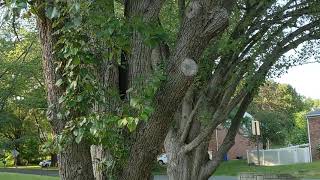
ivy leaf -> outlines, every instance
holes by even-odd
[[[138,103],[138,100],[134,98],[131,98],[130,101],[130,106],[135,107],[137,107]]]
[[[72,81],[71,86],[70,84],[71,88],[76,89],[77,85],[77,81],[75,80],[76,81]]]
[[[58,101],[59,103],[60,104],[64,102],[66,98],[65,96],[61,96]]]
[[[78,145],[81,141],[83,136],[82,135],[78,135],[75,139],[75,140]]]
[[[90,129],[90,133],[93,135],[95,135],[97,132],[97,128],[95,127],[91,127]]]
[[[63,80],[61,79],[57,80],[58,81],[54,84],[59,87],[63,84]]]
[[[77,27],[81,25],[81,16],[76,16],[78,17],[73,18],[73,22],[76,27],[77,25]]]
[[[132,132],[136,129],[136,125],[133,123],[129,123],[127,126],[130,132]]]
[[[51,7],[46,10],[46,14],[48,18],[52,19],[56,17],[59,17],[60,16],[59,9],[58,11],[57,7]]]
[[[75,6],[75,10],[78,11],[80,10],[80,3],[78,2],[76,2],[74,8]]]
[[[126,117],[122,119],[119,121],[119,126],[126,126],[128,123],[128,121]]]

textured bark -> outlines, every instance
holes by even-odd
[[[170,180],[207,180],[218,167],[223,159],[223,155],[234,145],[234,138],[239,128],[241,120],[249,103],[251,102],[253,95],[253,90],[245,96],[241,104],[236,116],[232,121],[232,124],[228,131],[228,133],[224,140],[224,141],[217,154],[214,154],[213,159],[209,161],[208,148],[210,135],[204,140],[196,147],[187,153],[183,153],[182,151],[184,144],[179,143],[180,137],[177,129],[171,128],[165,140],[165,149],[168,156],[169,162],[167,168],[167,173]],[[191,128],[191,132],[189,136],[187,141],[191,141],[198,135],[202,128],[196,125]],[[199,124],[199,121],[195,121],[192,123]],[[179,120],[175,121],[179,123]],[[182,104],[186,104],[185,102]]]
[[[102,86],[106,93],[108,93],[108,91],[114,91],[118,90],[119,78],[119,72],[118,68],[116,64],[117,63],[112,60],[106,60],[100,64],[96,69],[96,74],[100,84]],[[106,180],[108,179],[108,175],[112,175],[113,172],[106,172],[106,166],[105,168],[103,163],[107,163],[105,162],[108,161],[112,160],[112,156],[110,152],[101,145],[92,145],[91,148],[91,155],[92,159],[93,169],[94,176],[96,180]],[[94,110],[95,112],[106,113],[111,113],[115,111],[117,107],[118,103],[112,98],[114,97],[108,97],[110,98],[106,99],[107,104],[100,104],[96,103]]]
[[[81,141],[79,144],[73,141],[72,143],[66,145],[64,150],[59,153],[59,170],[60,178],[63,180],[90,180],[94,179],[92,167],[92,164],[90,152],[90,144],[86,143],[85,141]]]
[[[113,172],[108,172],[106,166],[105,168],[103,163],[105,163],[112,160],[112,156],[110,152],[101,145],[92,145],[91,148],[91,153],[92,161],[94,176],[95,180],[107,180],[108,178],[108,173],[112,173]]]
[[[167,165],[167,174],[169,178],[169,180],[191,180],[191,171],[189,160],[187,156],[181,156],[179,153],[181,147],[179,143],[176,143],[179,141],[179,137],[177,137],[177,133],[172,129],[170,129],[166,137],[164,145],[167,156],[169,161]]]
[[[191,180],[192,167],[190,163],[191,162],[190,155],[183,154],[179,153],[181,149],[182,144],[178,142],[180,142],[181,137],[179,136],[181,129],[184,129],[189,119],[189,117],[193,108],[193,102],[195,98],[194,88],[192,85],[188,90],[183,100],[181,107],[177,112],[174,118],[175,118],[174,125],[170,129],[165,139],[164,144],[165,151],[168,157],[167,172],[169,180],[181,179],[186,180]]]
[[[47,91],[48,111],[48,118],[54,130],[55,134],[60,134],[62,131],[68,119],[58,119],[58,113],[60,109],[58,99],[62,94],[63,90],[55,85],[55,83],[59,78],[59,73],[55,72],[56,66],[56,58],[54,55],[53,46],[56,40],[53,36],[52,22],[44,15],[38,18],[38,24],[40,39],[42,49],[43,67],[44,74]],[[59,170],[60,176],[62,180],[89,180],[93,179],[93,175],[91,159],[90,152],[90,145],[83,141],[78,144],[73,141],[73,142],[66,144],[65,149],[59,152],[58,156]]]
[[[127,180],[127,179],[138,180],[148,179],[151,171],[151,167],[160,149],[160,147],[163,143],[174,116],[187,90],[191,84],[192,78],[184,75],[180,70],[180,65],[186,58],[190,58],[198,62],[202,53],[207,46],[210,40],[214,37],[226,27],[228,20],[228,14],[226,10],[222,8],[214,8],[206,2],[193,1],[188,10],[189,16],[186,17],[182,25],[173,55],[170,57],[167,72],[168,77],[166,82],[161,86],[154,99],[155,111],[150,118],[147,124],[139,132],[137,139],[132,148],[130,153],[130,157],[123,173],[122,179]],[[208,17],[208,12],[211,15]]]

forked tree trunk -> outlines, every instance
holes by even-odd
[[[193,78],[184,74],[181,70],[181,65],[185,60],[190,58],[198,62],[204,50],[208,45],[210,40],[224,30],[227,25],[229,13],[223,8],[214,8],[208,6],[214,6],[209,1],[191,1],[187,17],[183,21],[175,47],[171,56],[168,62],[168,66],[166,70],[167,78],[156,94],[153,102],[155,111],[153,112],[145,126],[139,131],[136,139],[130,150],[130,156],[125,166],[121,179],[124,180],[147,180],[151,172],[151,166],[155,161],[156,157],[159,153],[174,116],[187,90],[191,84]],[[128,1],[128,7],[138,4],[140,7],[144,7],[142,13],[144,14],[143,18],[145,21],[152,19],[156,20],[159,11],[164,0],[150,1]]]
[[[186,154],[182,154],[180,153],[182,146],[177,143],[180,139],[180,136],[176,136],[176,135],[171,129],[166,137],[165,144],[165,149],[168,157],[167,174],[170,180],[202,180],[203,178],[201,174],[201,169],[203,165],[209,160],[208,149],[208,145],[206,141],[200,145],[192,151]]]
[[[54,54],[53,46],[56,39],[53,36],[52,22],[45,16],[43,11],[43,16],[38,18],[38,24],[40,39],[41,47],[42,49],[43,67],[44,74],[47,91],[48,105],[48,118],[53,127],[55,134],[60,134],[62,131],[68,119],[59,119],[58,114],[60,107],[58,100],[62,94],[63,90],[55,85],[56,82],[59,78],[58,72],[55,72],[56,66],[56,58]],[[58,153],[59,169],[60,176],[62,180],[90,180],[94,179],[93,175],[91,158],[90,151],[90,144],[83,141],[78,144],[73,141],[66,145],[62,151]]]

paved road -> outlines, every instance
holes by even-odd
[[[44,168],[42,169],[33,169],[11,168],[0,168],[0,173],[3,172],[15,173],[30,174],[48,176],[59,176],[58,171],[59,170],[48,170]],[[217,177],[212,177],[208,180],[238,180],[238,178],[237,177],[227,176],[215,176]],[[154,178],[154,180],[168,180],[168,177],[165,175],[156,175]],[[305,180],[317,180],[315,179],[302,179]]]

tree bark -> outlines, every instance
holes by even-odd
[[[59,153],[59,170],[60,178],[63,180],[93,180],[94,178],[93,173],[93,169],[90,151],[90,144],[82,140],[79,144],[74,141],[67,145],[66,145],[65,149]]]
[[[62,95],[63,89],[54,85],[59,78],[59,72],[55,72],[57,59],[54,54],[54,50],[53,47],[56,41],[55,37],[53,35],[52,22],[44,14],[44,9],[42,17],[38,17],[38,25],[41,48],[42,48],[43,69],[44,73],[46,86],[47,90],[48,110],[48,118],[54,130],[55,134],[60,134],[64,128],[65,124],[69,119],[59,119],[58,114],[60,109],[58,99]],[[90,151],[90,144],[83,141],[78,144],[74,141],[67,143],[64,148],[58,155],[59,170],[60,176],[62,180],[90,180],[94,179],[93,175],[91,158]]]
[[[129,179],[136,180],[141,180],[148,179],[151,171],[151,166],[159,152],[169,128],[173,120],[174,115],[180,105],[185,94],[192,82],[193,78],[188,76],[184,75],[180,69],[180,65],[186,58],[190,58],[197,62],[211,39],[219,34],[226,27],[228,20],[228,12],[224,9],[215,8],[208,6],[207,1],[203,2],[193,1],[189,8],[189,14],[185,19],[180,31],[175,50],[173,54],[169,59],[169,64],[167,70],[168,79],[159,89],[154,100],[154,107],[155,111],[151,116],[147,124],[139,132],[137,139],[131,149],[130,153],[130,157],[126,165],[121,179],[125,180]],[[211,13],[209,18],[207,13]]]
[[[113,172],[109,172],[103,163],[107,163],[107,161],[111,161],[112,159],[110,152],[109,152],[101,145],[92,145],[91,148],[91,153],[93,168],[94,176],[95,180],[107,180],[108,178],[108,173],[112,173]]]
[[[119,75],[119,71],[115,61],[108,59],[99,64],[96,70],[96,75],[98,80],[100,84],[103,88],[105,92],[118,90]],[[91,145],[91,154],[93,167],[93,171],[95,180],[107,180],[109,176],[114,176],[113,172],[109,172],[105,166],[106,161],[111,161],[112,157],[111,153],[104,147],[101,145]],[[93,111],[100,113],[111,113],[115,111],[117,107],[118,103],[111,97],[106,99],[108,105],[96,103]],[[105,51],[109,51],[109,49]]]

